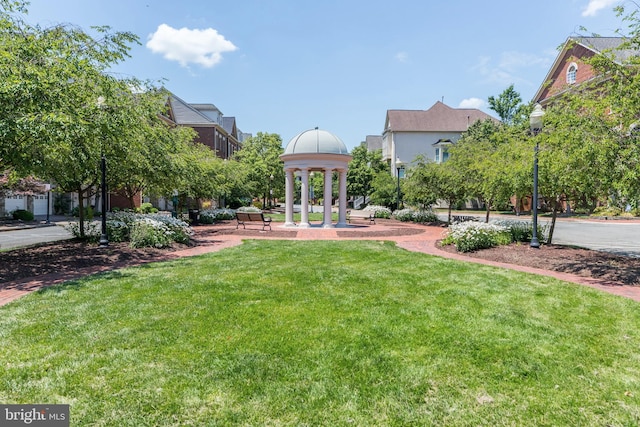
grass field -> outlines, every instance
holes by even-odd
[[[638,426],[640,420],[640,306],[636,302],[552,279],[403,251],[390,243],[367,241],[249,241],[240,246],[209,255],[115,271],[47,289],[0,308],[0,403],[69,403],[73,426],[255,425],[398,426]]]

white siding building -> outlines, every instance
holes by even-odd
[[[448,160],[448,147],[457,142],[463,132],[467,130],[471,124],[479,120],[496,119],[477,109],[460,109],[452,108],[439,101],[427,110],[387,110],[385,125],[382,137],[382,149],[383,159],[389,163],[392,175],[396,176],[397,172],[395,165],[396,158],[409,167],[419,154],[434,162],[440,163]]]

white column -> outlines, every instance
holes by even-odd
[[[310,226],[309,221],[309,169],[306,168],[301,170],[301,221],[299,227],[303,228],[307,228]]]
[[[284,227],[294,227],[295,225],[293,218],[294,192],[295,187],[294,178],[294,169],[286,169],[286,177],[285,181],[286,193],[285,219]]]
[[[323,197],[324,201],[324,205],[323,228],[332,228],[333,226],[331,217],[332,199],[332,178],[333,170],[328,168],[324,170],[324,193]]]
[[[337,227],[346,227],[347,225],[346,219],[347,203],[347,169],[340,169],[339,172],[339,217]]]

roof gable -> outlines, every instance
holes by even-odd
[[[224,116],[223,118],[222,116],[222,126],[225,131],[230,135],[231,135],[235,138],[237,138],[237,134],[236,121],[235,117],[228,117]]]
[[[450,107],[439,101],[427,110],[388,110],[385,129],[395,132],[403,131],[408,132],[462,132],[467,130],[470,125],[479,120],[491,119],[496,121],[496,119],[485,113],[477,109],[457,108]]]
[[[171,93],[170,92],[168,101],[171,109],[174,122],[180,125],[208,125],[215,124],[213,121],[178,97]]]
[[[640,51],[633,49],[618,49],[627,39],[620,37],[568,37],[559,52],[550,69],[533,99],[534,102],[541,102],[548,98],[561,92],[561,87],[565,90],[568,86],[565,81],[566,69],[571,62],[576,62],[580,68],[580,64],[590,70],[586,73],[582,73],[583,78],[576,81],[577,85],[594,77],[590,66],[584,62],[584,59],[605,53],[611,53],[615,61],[621,64],[625,62],[630,58],[639,55]]]

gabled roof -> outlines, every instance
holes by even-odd
[[[607,53],[613,54],[614,60],[620,64],[626,62],[629,58],[639,55],[640,51],[635,49],[618,49],[627,39],[620,37],[568,37],[559,52],[550,69],[536,93],[533,99],[535,101],[539,100],[548,83],[564,63],[568,51],[576,46],[581,46],[595,55],[600,55],[606,52]]]
[[[471,124],[479,120],[491,119],[496,121],[496,119],[485,113],[477,109],[457,108],[450,107],[439,101],[427,110],[388,110],[385,126],[385,131],[400,132],[462,132],[467,130]]]
[[[212,125],[216,123],[178,97],[171,93],[170,92],[168,101],[172,112],[175,123],[181,125]]]
[[[229,117],[223,116],[222,119],[222,126],[225,131],[229,134],[237,138],[236,120],[235,117]]]
[[[620,37],[571,37],[567,40],[567,44],[571,40],[591,50],[597,54],[601,54],[605,52],[610,52],[614,54],[614,58],[620,63],[623,63],[631,57],[638,55],[638,50],[632,49],[618,49],[627,39]]]

